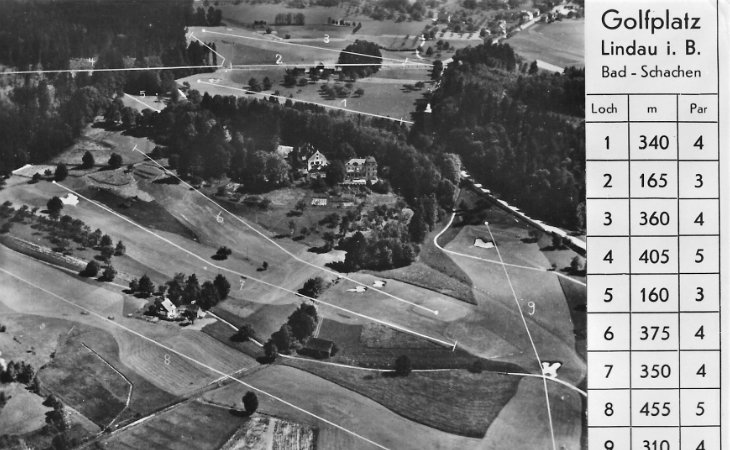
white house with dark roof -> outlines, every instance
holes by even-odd
[[[161,315],[168,319],[174,319],[178,318],[179,314],[178,308],[172,302],[169,298],[165,297],[159,304],[159,310]]]
[[[325,156],[317,149],[307,160],[307,171],[310,179],[319,179],[324,178],[325,174],[325,169],[329,164],[329,162]]]
[[[356,183],[355,182],[365,183],[368,181],[374,182],[378,180],[377,173],[377,163],[374,157],[370,156],[366,158],[352,158],[345,163],[346,175],[346,182]]]

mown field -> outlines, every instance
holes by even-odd
[[[350,390],[301,370],[276,364],[251,373],[244,377],[243,381],[285,399],[297,406],[389,448],[411,450],[428,448],[437,449],[474,448],[480,440],[451,434],[413,422],[389,410],[380,404]],[[337,431],[315,418],[264,395],[259,395],[259,412],[285,418],[320,428],[317,449],[369,449],[373,446],[342,431]],[[250,389],[235,382],[217,390],[206,393],[203,399],[227,407],[239,407],[241,396]]]
[[[584,67],[584,19],[565,19],[565,20],[548,24],[539,23],[515,35],[505,41],[529,62],[536,60],[541,60],[560,67],[577,66]]]
[[[548,418],[543,381],[538,378],[524,378],[519,384],[518,390],[513,398],[505,407],[489,429],[480,448],[492,450],[504,449],[504,442],[509,442],[512,448],[527,449],[535,449],[552,448],[550,425],[552,424],[555,437],[556,448],[568,450],[581,450],[581,417],[584,413],[582,409],[580,395],[562,386],[548,382],[548,389],[552,418],[552,423]]]
[[[490,424],[516,392],[520,378],[488,372],[477,374],[462,370],[452,370],[429,372],[413,372],[406,377],[393,376],[389,373],[371,372],[325,365],[301,360],[286,360],[286,364],[308,371],[368,397],[410,420],[447,432],[472,437],[482,437]]]
[[[241,425],[246,419],[232,413],[229,409],[212,406],[196,401],[189,401],[102,441],[103,448],[112,449],[135,449],[148,448],[176,450],[181,449],[212,450],[220,448]]]

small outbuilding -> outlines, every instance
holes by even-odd
[[[334,342],[324,339],[314,337],[310,337],[307,341],[305,345],[299,352],[303,354],[317,358],[327,358],[331,357],[334,349]]]

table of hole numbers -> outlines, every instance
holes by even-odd
[[[586,159],[588,307],[588,407],[589,449],[714,450],[721,449],[720,260],[719,112],[717,71],[716,11],[712,2],[687,2],[661,8],[658,2],[586,2]],[[686,17],[703,25],[703,30],[639,29],[644,17]],[[620,46],[633,42],[637,45],[658,44],[657,56],[606,55],[609,45]],[[691,78],[684,72],[669,72],[667,78],[643,77],[646,69],[660,68],[702,71]]]

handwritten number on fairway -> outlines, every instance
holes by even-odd
[[[325,34],[324,39],[324,43],[326,43],[326,44],[330,42],[330,38],[328,34]]]
[[[276,64],[279,65],[283,64],[283,58],[281,54],[276,54]]]
[[[530,309],[532,309],[527,313],[531,316],[534,315],[535,311],[535,304],[533,301],[529,301],[527,304]]]
[[[164,357],[164,361],[165,365],[169,366],[170,364],[170,356],[169,354],[165,354]]]

